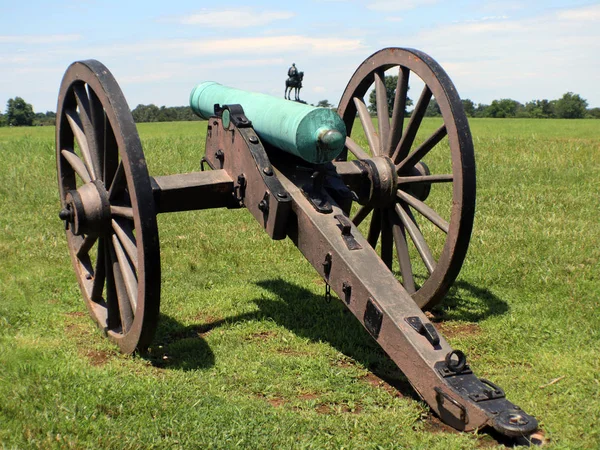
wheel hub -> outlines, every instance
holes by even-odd
[[[398,178],[393,161],[388,156],[377,156],[369,159],[363,160],[366,166],[370,180],[371,180],[370,187],[368,204],[377,207],[383,207],[395,201],[398,182]]]
[[[65,197],[65,206],[59,213],[60,219],[65,221],[67,227],[76,235],[89,234],[96,235],[100,235],[104,234],[111,229],[111,216],[109,198],[108,194],[102,182],[94,180],[77,189],[68,191]]]

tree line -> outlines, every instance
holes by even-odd
[[[560,99],[550,100],[546,99],[538,100],[533,100],[524,104],[512,99],[501,99],[492,101],[491,104],[476,104],[470,99],[461,100],[468,117],[491,118],[564,118],[568,119],[585,118],[600,118],[600,108],[587,109],[588,103],[581,96],[572,92],[567,92]],[[398,76],[385,76],[385,83],[389,113],[391,118]],[[436,100],[432,98],[426,110],[425,116],[432,117],[441,116],[441,112]],[[374,90],[370,92],[368,109],[372,114],[376,114],[377,109],[376,94]],[[407,97],[406,107],[410,107],[413,103],[411,99]]]
[[[546,99],[538,100],[533,100],[524,104],[512,99],[501,99],[492,101],[491,104],[475,104],[471,99],[463,99],[462,103],[467,116],[479,118],[564,118],[568,119],[587,118],[600,119],[600,108],[587,108],[588,102],[579,95],[568,91],[559,99],[550,100]],[[35,113],[32,106],[19,96],[8,100],[5,114],[0,113],[0,126],[32,126],[55,125],[56,113],[51,111],[44,113]],[[193,113],[190,107],[186,106],[171,107],[139,104],[132,112],[135,123],[154,122],[187,121],[197,121],[201,119]],[[385,77],[389,113],[391,117],[393,110],[393,102],[397,80],[396,76]],[[424,116],[431,117],[442,116],[437,100],[431,99]],[[371,114],[376,114],[377,108],[375,92],[373,90],[369,97],[369,104],[368,108]],[[326,99],[318,102],[315,106],[330,108],[336,108]],[[407,97],[406,107],[410,107],[413,103],[411,99]]]
[[[32,126],[55,125],[56,113],[51,111],[44,113],[35,113],[31,104],[27,103],[22,97],[16,97],[7,101],[6,114],[0,113],[0,126]],[[186,106],[168,107],[164,106],[158,107],[154,104],[146,105],[139,104],[136,108],[132,110],[132,115],[136,123],[150,122],[191,121],[202,120],[194,114],[190,107]]]

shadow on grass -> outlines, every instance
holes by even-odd
[[[324,341],[370,370],[373,374],[397,389],[404,395],[418,398],[402,373],[345,306],[340,301],[326,302],[323,296],[317,295],[302,287],[281,279],[259,281],[257,285],[275,294],[277,300],[263,297],[252,300],[260,310],[202,324],[185,325],[166,315],[161,315],[156,337],[146,356],[155,367],[182,370],[208,369],[214,365],[214,355],[204,338],[207,333],[223,325],[252,320],[269,319],[302,337],[318,342]],[[490,316],[504,314],[508,309],[508,305],[488,290],[474,286],[464,281],[458,281],[440,306],[434,309],[435,321],[455,320],[469,322],[476,322]]]
[[[419,399],[403,374],[373,339],[351,312],[339,301],[327,302],[323,296],[315,294],[304,288],[280,279],[260,281],[257,285],[275,294],[279,299],[258,298],[254,300],[260,311],[261,315],[292,331],[299,336],[318,342],[327,342],[339,351],[369,369],[374,375],[395,388],[403,395]]]
[[[166,369],[190,370],[211,368],[214,364],[214,355],[203,336],[224,324],[255,319],[258,313],[250,313],[222,320],[218,320],[204,324],[196,324],[187,326],[167,315],[161,313],[158,329],[152,345],[143,356],[150,361],[153,366]]]
[[[478,322],[489,317],[502,315],[508,312],[509,308],[508,304],[485,288],[475,286],[465,281],[460,280],[455,283],[441,303],[432,309],[432,313],[436,316],[434,321],[446,321],[450,320],[468,322]]]

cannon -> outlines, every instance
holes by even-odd
[[[507,437],[528,437],[537,430],[537,420],[509,401],[500,387],[473,374],[464,353],[451,347],[424,312],[441,301],[455,280],[464,261],[472,229],[475,206],[475,158],[468,122],[456,89],[443,69],[431,57],[414,49],[387,48],[370,55],[356,70],[343,93],[337,112],[231,88],[213,82],[201,83],[191,92],[190,107],[208,122],[205,152],[198,172],[150,177],[132,115],[119,86],[107,68],[94,59],[72,63],[66,71],[59,92],[56,128],[56,156],[61,207],[59,217],[65,223],[67,242],[76,276],[91,317],[124,354],[145,350],[151,344],[160,314],[160,257],[156,215],[160,213],[215,208],[247,208],[273,240],[289,238],[324,280],[328,296],[333,291],[408,378],[417,393],[444,422],[459,430],[469,431],[491,427]],[[434,98],[441,114],[439,127],[429,130],[422,118]],[[409,83],[421,90],[409,117],[407,113]],[[376,101],[376,125],[363,98],[373,90]],[[385,73],[398,75],[393,97],[387,95]]]

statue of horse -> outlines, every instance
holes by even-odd
[[[300,72],[294,77],[289,77],[286,81],[286,87],[284,95],[284,98],[291,100],[290,95],[293,87],[295,91],[295,100],[300,102],[299,92],[302,87],[302,83],[304,72]]]

